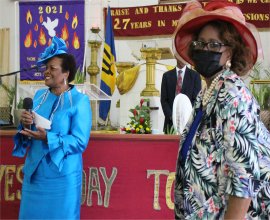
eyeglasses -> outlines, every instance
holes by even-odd
[[[218,52],[219,52],[222,46],[229,46],[229,45],[217,42],[210,42],[196,41],[192,41],[191,45],[192,47],[192,49],[197,50],[203,50],[205,47],[206,46],[209,51]]]

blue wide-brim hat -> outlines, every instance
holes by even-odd
[[[67,47],[64,40],[55,36],[52,38],[52,42],[51,45],[46,48],[44,52],[40,54],[37,63],[37,65],[45,64],[47,60],[55,56],[60,54],[64,54],[67,53]]]

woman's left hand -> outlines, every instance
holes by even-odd
[[[29,137],[39,140],[42,140],[46,141],[47,139],[47,133],[45,129],[40,127],[37,127],[37,131],[33,131],[29,129],[24,128],[26,129],[20,131],[21,134],[26,136]]]

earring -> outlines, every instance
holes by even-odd
[[[225,69],[228,69],[226,70],[230,69],[231,65],[231,61],[229,60],[227,60],[225,65]]]
[[[67,85],[66,78],[64,78],[64,85]]]

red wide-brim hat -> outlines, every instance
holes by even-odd
[[[220,1],[216,0],[210,2],[203,8],[201,4],[197,1],[194,1],[187,3],[178,22],[178,25],[175,31],[174,36],[173,48],[175,53],[176,57],[182,59],[190,64],[194,66],[192,59],[188,56],[188,50],[193,39],[194,33],[211,21],[220,20],[225,21],[232,24],[236,29],[239,33],[243,40],[246,46],[250,48],[252,55],[254,65],[257,59],[258,55],[258,49],[257,42],[254,35],[258,34],[256,37],[259,41],[258,33],[256,29],[253,25],[246,22],[243,14],[236,4],[226,1]]]

